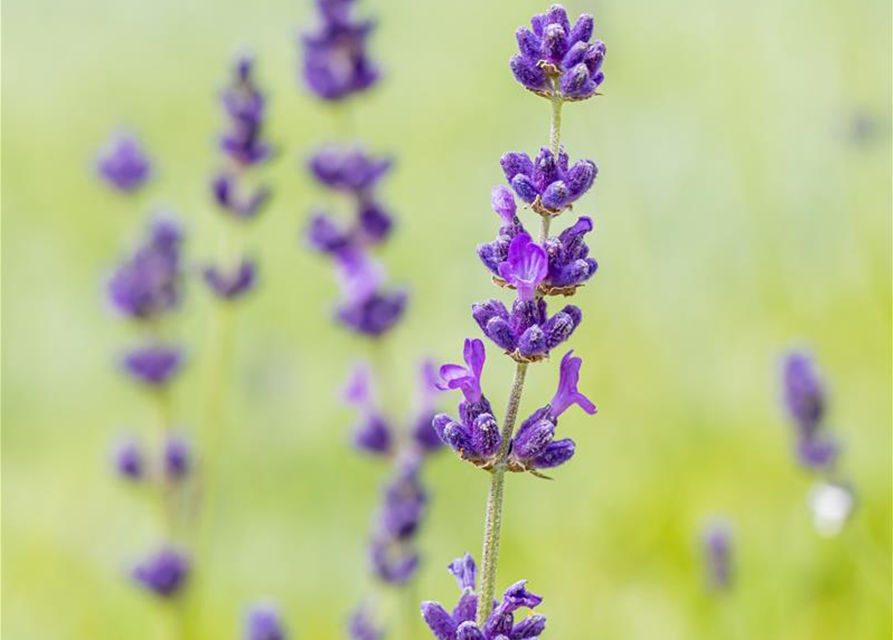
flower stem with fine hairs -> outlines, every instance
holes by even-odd
[[[553,156],[557,158],[560,146],[561,130],[561,114],[564,101],[560,94],[557,80],[553,80],[553,88],[551,102],[550,147]],[[540,243],[543,244],[548,239],[551,221],[551,216],[544,214],[541,218],[541,226]]]
[[[517,363],[502,428],[502,442],[499,459],[491,472],[491,481],[487,504],[481,568],[482,574],[481,590],[478,603],[477,618],[478,626],[482,628],[491,611],[496,589],[497,567],[503,502],[506,462],[522,393],[528,363]]]

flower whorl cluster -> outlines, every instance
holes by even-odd
[[[477,570],[473,559],[467,552],[464,557],[456,559],[447,568],[456,579],[461,592],[457,605],[450,612],[438,602],[425,601],[421,605],[422,617],[437,640],[535,640],[545,629],[546,619],[543,615],[531,613],[515,623],[515,612],[523,608],[532,610],[541,604],[542,597],[528,591],[524,580],[515,583],[506,590],[501,601],[494,608],[481,627],[474,621],[479,600],[476,592]]]
[[[271,192],[267,186],[247,187],[244,178],[246,171],[269,160],[273,154],[272,146],[262,138],[267,101],[254,80],[254,59],[244,54],[235,61],[229,86],[222,92],[221,101],[228,119],[226,131],[220,136],[219,147],[230,165],[215,176],[211,184],[212,195],[219,209],[233,220],[248,221],[257,217],[270,200]],[[249,292],[255,284],[257,267],[256,262],[244,256],[239,256],[237,261],[231,264],[214,264],[206,266],[203,271],[204,280],[210,291],[220,300],[235,300]]]
[[[733,538],[731,526],[726,521],[713,521],[704,526],[701,539],[702,552],[704,557],[704,564],[706,571],[706,580],[708,588],[719,591],[731,588],[733,576],[732,572]]]
[[[303,48],[303,78],[308,89],[322,100],[339,101],[372,87],[380,76],[376,66],[369,58],[366,50],[367,40],[375,25],[372,20],[359,20],[352,15],[355,0],[317,0],[316,4],[320,22],[315,30],[302,34],[301,41]]]
[[[339,148],[329,146],[316,153],[309,162],[309,171],[323,187],[348,196],[354,211],[352,220],[345,225],[328,212],[317,212],[312,216],[306,232],[307,241],[314,250],[330,257],[335,266],[342,298],[336,309],[335,315],[339,322],[356,333],[375,338],[385,335],[401,319],[407,303],[407,292],[401,289],[389,289],[384,286],[384,269],[371,254],[371,249],[385,242],[392,230],[394,219],[375,196],[375,188],[393,165],[390,159],[372,157],[359,148]]]
[[[569,438],[554,440],[559,417],[572,405],[577,405],[588,414],[595,414],[596,407],[577,387],[582,360],[568,352],[562,360],[558,389],[550,402],[533,412],[521,425],[506,445],[491,406],[481,389],[481,376],[485,359],[484,343],[478,339],[466,339],[464,353],[466,366],[447,364],[440,368],[441,389],[459,389],[463,395],[458,407],[459,421],[444,413],[436,415],[432,424],[439,437],[464,460],[484,469],[492,469],[499,461],[504,451],[507,455],[506,469],[515,472],[530,472],[537,474],[538,470],[557,467],[569,461],[575,452],[575,442]]]
[[[277,608],[269,604],[258,604],[248,611],[245,619],[243,636],[244,640],[287,640],[288,636],[286,632],[284,624]]]
[[[600,40],[590,43],[594,27],[593,16],[582,13],[572,27],[565,10],[561,5],[552,5],[546,13],[535,15],[531,21],[532,28],[522,27],[515,31],[520,53],[511,59],[510,66],[515,77],[525,88],[543,97],[574,101],[584,100],[593,96],[605,77],[601,69],[606,52],[605,44]]]
[[[123,132],[115,135],[100,152],[96,162],[96,167],[99,177],[105,181],[110,187],[123,194],[133,194],[140,190],[151,176],[151,163],[137,137],[127,132]]]

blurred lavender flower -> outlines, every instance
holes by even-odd
[[[109,300],[117,311],[136,320],[151,320],[171,311],[178,306],[181,296],[182,273],[181,260],[182,232],[178,224],[173,218],[160,215],[153,218],[149,230],[148,236],[126,260],[114,271],[107,288]]]
[[[177,482],[185,478],[190,472],[192,465],[192,451],[187,441],[181,436],[173,434],[167,437],[164,444],[163,457],[164,474],[167,480],[172,483]]]
[[[134,379],[147,385],[155,387],[165,386],[180,370],[183,363],[183,355],[181,350],[175,346],[156,343],[130,349],[121,360],[122,369]]]
[[[465,341],[465,358],[467,367],[451,364],[441,367],[442,388],[462,390],[463,398],[458,409],[460,420],[456,421],[447,414],[438,414],[433,421],[434,430],[461,458],[488,470],[498,461],[502,447],[502,437],[491,407],[480,387],[480,378],[485,358],[483,343],[477,339]],[[570,406],[576,404],[589,414],[596,413],[595,405],[577,389],[582,360],[569,352],[563,357],[558,389],[551,403],[539,408],[524,421],[514,436],[508,448],[507,471],[536,473],[538,469],[557,467],[570,460],[575,451],[575,444],[571,439],[554,440],[558,419]]]
[[[254,67],[254,59],[247,55],[241,55],[235,61],[231,83],[222,93],[221,100],[229,119],[229,127],[220,140],[220,148],[234,163],[237,167],[245,167],[257,164],[269,159],[272,153],[272,147],[262,139],[263,128],[266,105],[264,96],[256,85],[253,75]]]
[[[118,133],[101,150],[96,165],[99,176],[115,189],[122,193],[130,194],[139,190],[149,178],[151,173],[151,164],[138,138],[129,133]]]
[[[596,165],[591,160],[580,160],[569,168],[569,158],[561,147],[556,155],[548,147],[543,147],[538,155],[533,160],[525,152],[510,152],[503,155],[500,161],[506,179],[519,198],[530,205],[540,215],[557,215],[576,201],[590,189],[598,173]]]
[[[329,101],[338,101],[369,88],[379,79],[379,71],[369,58],[366,49],[368,37],[375,26],[372,20],[357,20],[352,15],[354,0],[316,0],[320,22],[315,30],[302,34],[301,39],[304,54],[303,75],[307,88],[319,98]]]
[[[113,461],[115,469],[119,476],[130,481],[139,481],[143,479],[145,475],[145,458],[143,448],[135,438],[129,437],[120,441],[115,447],[113,454]]]
[[[274,606],[267,604],[261,604],[253,607],[246,616],[243,638],[247,640],[287,640],[287,635],[280,614]]]
[[[381,640],[384,635],[383,631],[375,625],[372,619],[371,613],[366,606],[359,606],[352,614],[349,620],[348,627],[348,634],[351,640]]]
[[[356,409],[359,417],[358,425],[355,429],[353,439],[355,446],[362,451],[376,455],[388,455],[391,451],[394,438],[391,427],[381,413],[378,407],[373,386],[371,369],[364,363],[359,363],[355,365],[343,392],[343,400]]]
[[[218,298],[222,300],[237,300],[252,290],[255,284],[256,272],[256,263],[252,260],[244,259],[232,269],[226,270],[216,266],[208,266],[202,272],[205,282]]]
[[[542,597],[528,591],[523,580],[512,585],[505,591],[501,602],[495,603],[481,627],[474,621],[478,603],[478,596],[476,592],[476,568],[471,555],[467,554],[449,565],[449,570],[457,580],[461,593],[458,603],[450,612],[438,602],[426,601],[421,604],[422,617],[437,640],[534,640],[544,632],[547,618],[539,614],[531,613],[515,623],[515,612],[522,608],[535,609],[542,601]]]
[[[426,360],[421,366],[419,374],[419,390],[417,398],[417,405],[412,427],[412,437],[416,445],[424,451],[429,453],[437,450],[442,447],[443,443],[432,426],[433,419],[436,414],[436,399],[440,392],[438,385],[438,374],[432,362]]]
[[[712,590],[725,590],[731,587],[732,579],[732,565],[733,539],[731,527],[728,523],[721,521],[715,521],[707,524],[704,528],[702,535],[702,546],[707,584]]]
[[[605,77],[601,69],[606,52],[605,44],[600,40],[590,43],[594,26],[593,16],[582,13],[572,27],[565,9],[559,5],[552,5],[545,14],[535,15],[532,19],[532,29],[521,27],[515,32],[520,52],[511,59],[510,66],[516,80],[529,90],[548,99],[554,96],[566,101],[584,100],[593,96]]]
[[[184,586],[189,573],[189,560],[184,554],[172,548],[164,548],[147,557],[133,569],[132,576],[137,583],[159,596],[167,598],[176,596]]]
[[[393,165],[393,159],[373,157],[360,147],[340,147],[330,145],[316,152],[311,158],[308,164],[311,174],[320,184],[332,190],[349,193],[359,198],[368,197],[381,179],[387,174]]]
[[[833,468],[840,451],[840,446],[823,428],[826,400],[826,394],[812,358],[802,353],[790,353],[785,360],[783,370],[783,396],[789,414],[796,428],[797,445],[796,449],[799,460],[806,468],[821,471],[827,471]]]

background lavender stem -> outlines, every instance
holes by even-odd
[[[506,465],[509,444],[511,440],[526,376],[527,363],[517,363],[502,428],[502,442],[499,461],[491,472],[491,481],[487,504],[481,567],[482,576],[480,597],[478,602],[477,619],[478,626],[482,628],[491,611],[496,589],[497,568]]]

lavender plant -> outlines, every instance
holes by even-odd
[[[123,194],[133,194],[139,191],[151,177],[151,162],[137,137],[130,132],[119,132],[113,136],[100,152],[96,162],[97,175],[113,189]]]
[[[804,353],[792,352],[786,356],[783,368],[783,395],[785,407],[794,428],[797,458],[802,467],[818,478],[809,492],[809,502],[817,531],[824,535],[834,535],[842,529],[851,515],[855,501],[851,485],[842,477],[838,464],[841,448],[840,443],[830,434],[826,424],[827,393],[813,360]]]
[[[494,611],[499,546],[506,473],[515,472],[542,476],[542,471],[563,465],[573,457],[576,447],[570,438],[554,439],[559,417],[573,404],[594,415],[595,405],[577,389],[582,360],[567,352],[561,360],[558,388],[551,402],[537,409],[514,431],[528,365],[546,359],[554,349],[566,342],[582,321],[582,310],[567,304],[550,316],[548,299],[575,294],[597,270],[597,262],[591,258],[584,237],[593,227],[591,218],[583,216],[557,236],[550,235],[552,221],[571,208],[592,186],[598,170],[593,162],[584,159],[572,164],[560,141],[563,103],[591,98],[605,78],[601,69],[606,49],[600,41],[591,42],[594,22],[592,16],[583,13],[571,27],[565,8],[553,4],[546,13],[532,17],[532,30],[522,26],[516,33],[520,53],[509,62],[516,79],[528,90],[549,100],[552,108],[549,144],[534,159],[522,152],[506,153],[500,163],[513,192],[540,218],[538,240],[530,236],[520,218],[512,191],[502,186],[493,189],[491,203],[501,222],[496,240],[478,246],[478,255],[497,285],[516,292],[510,308],[496,298],[472,305],[472,316],[486,337],[515,361],[515,373],[501,427],[482,389],[481,378],[486,355],[482,340],[466,339],[464,351],[465,366],[448,364],[440,368],[442,388],[460,390],[463,396],[458,408],[458,420],[446,414],[438,414],[432,423],[439,436],[462,459],[490,473],[491,481],[485,516],[481,588],[474,605],[450,616],[439,606],[423,603],[422,614],[435,636],[441,640],[537,636],[542,629],[516,631],[511,618],[515,605],[513,586]],[[521,602],[540,603],[527,595],[520,582]],[[475,586],[466,580],[460,587]]]

